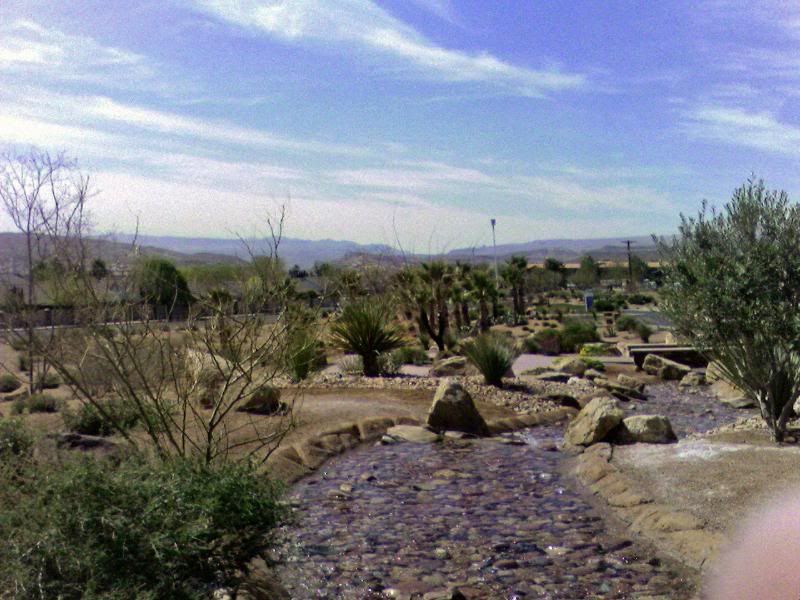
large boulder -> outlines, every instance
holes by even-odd
[[[438,377],[451,377],[465,374],[468,365],[466,357],[461,356],[453,356],[435,362],[431,368],[430,372],[431,376]]]
[[[606,379],[595,379],[594,382],[597,386],[607,390],[613,395],[619,399],[625,401],[629,401],[633,399],[638,400],[646,400],[647,398],[644,393],[633,387],[628,387],[618,382],[610,381]]]
[[[431,443],[440,440],[439,435],[424,427],[412,425],[396,425],[388,429],[386,433],[388,437],[399,441],[403,441],[415,443]]]
[[[564,435],[565,444],[573,446],[587,446],[604,440],[611,431],[620,424],[624,416],[624,412],[615,398],[600,396],[592,399],[578,414],[568,426]]]
[[[757,405],[755,401],[738,388],[723,380],[716,380],[711,387],[711,391],[716,395],[720,402],[732,408],[741,409],[748,409],[755,408]]]
[[[489,436],[489,429],[485,421],[478,411],[470,395],[460,383],[450,380],[445,380],[439,386],[435,394],[427,419],[427,425],[434,431],[440,432],[447,431],[458,431],[479,436]]]
[[[679,381],[692,370],[690,367],[655,354],[648,354],[645,358],[643,365],[644,371],[651,375],[655,375],[664,380],[670,381],[674,380]]]
[[[677,438],[667,417],[659,415],[637,415],[625,418],[615,431],[613,437],[614,443],[668,443],[675,442]]]
[[[579,358],[575,357],[562,357],[553,362],[552,366],[554,370],[563,373],[565,373],[576,376],[583,376],[587,369],[587,366],[585,362]]]

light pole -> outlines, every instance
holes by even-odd
[[[494,265],[495,283],[496,287],[499,286],[499,279],[497,258],[496,243],[496,235],[495,231],[496,225],[496,219],[492,217],[491,222],[493,242],[493,253]]]

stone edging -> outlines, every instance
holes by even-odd
[[[318,435],[278,448],[267,461],[267,467],[272,475],[290,485],[321,467],[327,460],[361,444],[377,441],[385,434],[388,429],[396,425],[422,425],[418,419],[406,416],[398,417],[371,417],[334,426]],[[488,423],[491,434],[495,435],[535,426],[551,424],[573,417],[577,410],[569,408],[560,408],[549,411],[498,419]]]
[[[668,505],[657,503],[647,492],[637,488],[637,484],[610,462],[614,448],[609,443],[599,443],[589,447],[577,457],[574,472],[580,482],[594,494],[602,498],[632,533],[646,538],[662,551],[692,568],[702,570],[726,540],[722,534],[705,530],[703,522],[687,511],[676,510]]]

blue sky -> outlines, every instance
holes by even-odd
[[[549,2],[426,0],[71,0],[67,2],[3,0],[0,4],[0,146],[22,150],[31,145],[70,152],[91,173],[97,192],[92,207],[98,230],[132,231],[137,218],[144,233],[223,237],[264,231],[267,212],[289,200],[288,236],[402,244],[408,249],[436,252],[490,242],[489,218],[498,218],[498,241],[670,233],[681,214],[695,212],[703,198],[720,205],[751,172],[798,198],[800,186],[800,3],[772,1]]]

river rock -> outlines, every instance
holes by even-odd
[[[600,396],[592,399],[578,414],[568,426],[564,435],[565,444],[571,446],[587,446],[602,441],[623,419],[624,413],[616,399],[605,396]]]
[[[572,376],[566,373],[555,371],[546,371],[541,373],[534,376],[534,379],[545,382],[566,383],[570,380]]]
[[[667,417],[660,415],[636,415],[624,419],[614,433],[613,438],[616,443],[670,443],[678,440]]]
[[[434,397],[427,419],[428,426],[433,430],[439,432],[448,430],[457,431],[480,436],[489,436],[489,428],[475,406],[471,396],[460,383],[450,380],[445,380],[439,386]]]
[[[435,377],[448,377],[460,375],[464,375],[467,368],[467,359],[462,356],[453,356],[448,358],[438,361],[431,367],[430,374]]]
[[[655,354],[649,354],[645,357],[643,368],[648,374],[655,375],[664,380],[674,380],[679,381],[692,370],[690,367]]]
[[[587,369],[586,363],[578,357],[563,357],[553,362],[552,366],[554,370],[563,373],[565,373],[576,376],[583,376]]]
[[[396,440],[417,443],[431,443],[435,442],[440,438],[437,434],[424,427],[411,425],[398,425],[389,428],[385,434],[390,438]]]
[[[693,370],[688,373],[680,380],[679,385],[683,387],[694,387],[704,385],[706,384],[705,372]]]
[[[594,383],[610,392],[616,397],[624,401],[630,401],[631,399],[642,400],[646,400],[646,396],[636,388],[628,387],[617,382],[613,382],[606,379],[595,379]]]
[[[617,382],[622,385],[628,388],[636,389],[638,392],[643,393],[644,391],[645,384],[634,377],[629,376],[624,374],[618,374],[617,378]]]
[[[712,384],[711,389],[715,395],[719,398],[720,402],[736,409],[748,409],[755,408],[757,405],[755,401],[744,394],[742,390],[722,380],[717,380]]]

